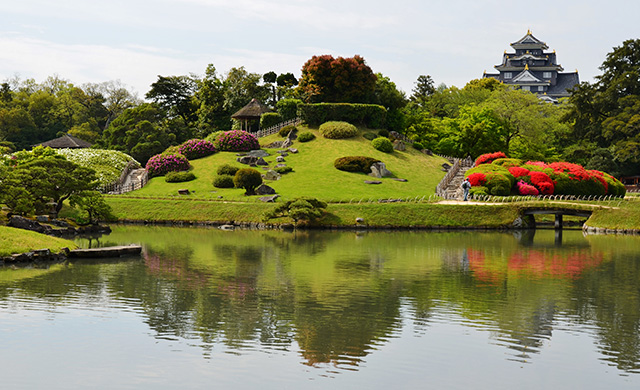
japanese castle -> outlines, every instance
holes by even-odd
[[[567,90],[580,83],[577,70],[574,72],[562,73],[563,67],[556,62],[556,52],[545,52],[548,47],[546,43],[539,40],[529,30],[525,36],[519,40],[509,45],[516,51],[511,53],[504,52],[501,64],[493,67],[500,73],[484,73],[483,78],[494,78],[506,84],[518,86],[522,89],[538,94],[541,99],[556,103],[558,98],[571,96]]]

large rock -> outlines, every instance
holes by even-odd
[[[45,231],[50,229],[46,229],[46,227],[35,221],[19,216],[13,215],[10,219],[8,225],[10,227],[33,231],[40,233],[45,233]]]
[[[258,158],[256,162],[255,163],[255,164],[260,166],[264,166],[268,165],[268,161],[267,163],[261,156],[260,158]]]
[[[261,149],[256,149],[258,150],[251,150],[250,152],[246,153],[247,156],[262,157],[268,157],[270,154],[267,152]]]
[[[253,165],[251,164],[255,165],[258,159],[257,157],[253,156],[243,156],[237,158],[237,161],[242,164]]]
[[[261,195],[271,195],[276,194],[276,190],[271,187],[265,184],[261,184],[260,186],[256,188],[256,194]]]
[[[261,200],[263,202],[275,202],[275,200],[280,196],[276,194],[275,195],[263,197],[260,197],[259,200]]]
[[[279,173],[273,170],[269,170],[264,174],[264,178],[268,180],[279,180],[281,176],[280,175]]]
[[[370,167],[371,171],[370,176],[378,178],[387,177],[388,177],[392,176],[392,174],[388,169],[387,171],[386,166],[385,164],[381,162],[376,162],[378,163],[375,163]]]
[[[285,158],[282,156],[278,156],[276,159],[277,162],[282,163],[280,162],[285,162]]]
[[[393,146],[394,150],[403,151],[407,150],[406,149],[406,144],[404,141],[400,140],[395,140],[393,144]]]

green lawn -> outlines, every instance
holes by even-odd
[[[329,201],[344,201],[366,199],[421,197],[433,195],[437,184],[445,174],[439,167],[445,160],[436,156],[427,156],[409,146],[406,151],[387,154],[373,149],[370,141],[362,137],[363,131],[355,138],[343,140],[332,140],[321,137],[316,129],[311,129],[316,135],[316,139],[306,143],[295,142],[293,147],[298,149],[299,153],[285,157],[285,164],[293,168],[293,172],[283,175],[280,180],[265,183],[273,187],[284,200],[302,196],[314,197]],[[166,183],[163,177],[153,178],[143,189],[129,193],[123,196],[133,197],[218,199],[221,195],[223,200],[255,201],[257,197],[246,198],[242,189],[218,189],[213,187],[212,182],[218,166],[226,163],[242,167],[247,167],[236,162],[236,153],[221,152],[205,158],[191,161],[197,180],[183,183]],[[336,158],[356,155],[368,156],[381,160],[397,178],[408,179],[407,183],[386,178],[380,179],[383,183],[378,185],[364,184],[365,180],[374,179],[364,174],[343,172],[334,168],[333,163]],[[271,168],[276,165],[277,149],[266,149],[271,155],[266,160]],[[277,134],[260,139],[261,146],[276,140],[283,140]],[[183,188],[189,189],[193,194],[186,196],[177,195],[177,190]],[[301,131],[308,130],[302,126]]]
[[[29,252],[29,251],[41,249],[49,249],[56,254],[63,248],[74,249],[78,247],[71,241],[59,238],[53,237],[30,231],[13,228],[4,226],[0,226],[0,256],[7,256],[12,254]]]

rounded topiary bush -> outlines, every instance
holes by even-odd
[[[326,138],[333,139],[343,139],[350,138],[356,136],[358,132],[357,128],[353,125],[347,122],[339,121],[330,121],[322,124],[319,128],[320,133]]]
[[[223,164],[218,167],[216,173],[219,175],[227,175],[234,176],[236,173],[240,168],[227,164]]]
[[[159,154],[151,157],[146,164],[146,169],[150,177],[161,176],[173,171],[187,171],[190,167],[188,159],[181,154]]]
[[[286,166],[284,167],[279,167],[274,169],[274,171],[280,174],[284,174],[289,173],[293,171],[293,168],[291,167]]]
[[[245,188],[245,195],[255,195],[255,189],[262,184],[262,176],[260,172],[254,169],[250,168],[244,168],[237,171],[233,178],[234,185],[238,188]]]
[[[380,162],[381,161],[374,158],[363,156],[347,156],[345,157],[340,157],[334,161],[334,167],[339,170],[350,172],[372,173],[370,167],[375,163]]]
[[[185,182],[194,180],[196,178],[195,176],[192,172],[186,171],[180,171],[178,172],[170,172],[165,175],[165,181],[169,183]]]
[[[224,131],[214,131],[206,136],[205,139],[206,140],[211,142],[215,144],[215,141],[220,135],[224,133]]]
[[[388,138],[384,137],[379,137],[373,140],[372,141],[372,146],[377,150],[381,151],[385,153],[389,153],[393,152],[393,143]]]
[[[307,131],[299,134],[297,140],[300,142],[308,142],[313,140],[316,138],[314,134],[312,132],[308,131]]]
[[[506,168],[516,167],[520,167],[523,163],[524,162],[520,159],[512,158],[498,158],[494,160],[493,160],[492,164],[498,165],[502,166]]]
[[[378,137],[378,135],[374,133],[370,132],[367,132],[362,135],[364,138],[370,141],[371,141]]]
[[[217,176],[216,176],[213,181],[213,186],[217,188],[233,188],[235,187],[234,180],[234,176],[229,175],[225,174],[221,174]]]
[[[422,150],[425,149],[422,143],[418,142],[414,142],[412,145],[413,148],[418,150]]]
[[[288,136],[291,131],[294,131],[298,129],[294,126],[292,125],[288,125],[283,127],[278,131],[279,136],[284,138]]]
[[[385,129],[382,129],[378,131],[378,136],[383,137],[389,138],[390,134],[390,132],[389,131]]]
[[[185,142],[178,147],[178,152],[191,160],[208,156],[217,152],[213,143],[209,141],[201,139],[192,139]]]
[[[218,135],[215,140],[214,143],[215,148],[220,151],[225,151],[238,152],[255,150],[260,148],[259,142],[254,135],[242,130],[231,130]]]

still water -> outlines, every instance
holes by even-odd
[[[531,233],[335,232],[224,231],[214,229],[129,226],[115,226],[112,234],[96,240],[78,240],[84,247],[139,243],[145,247],[141,257],[94,261],[80,260],[44,268],[0,268],[0,384],[3,389],[189,389],[218,388],[249,389],[355,389],[360,388],[393,389],[435,388],[442,389],[637,389],[640,385],[640,236],[584,236],[579,231],[565,231],[562,237],[555,237],[553,230]]]

